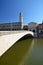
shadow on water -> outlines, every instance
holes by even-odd
[[[16,42],[16,44],[13,45],[10,49],[7,50],[8,51],[3,54],[2,56],[0,57],[0,65],[19,65],[19,63],[22,61],[23,58],[24,58],[24,56],[26,55],[27,51],[29,51],[29,48],[30,48],[32,42],[32,37],[30,36],[30,38],[29,38],[29,35],[27,35],[22,38],[18,42]],[[29,39],[28,39],[29,38]],[[31,38],[31,39],[30,39]]]
[[[23,65],[43,65],[43,38],[37,38],[33,39],[33,41],[34,45],[32,50],[30,54],[27,55],[27,58]]]

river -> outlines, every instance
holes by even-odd
[[[31,39],[27,39],[19,41],[13,45],[10,49],[8,49],[6,53],[3,54],[0,58],[0,65],[43,65],[43,38],[37,38],[33,39],[35,38],[29,38]]]

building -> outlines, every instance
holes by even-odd
[[[42,24],[38,24],[37,29],[37,36],[39,37],[43,37],[43,22]]]
[[[28,30],[28,25],[24,25],[23,28],[23,30]]]
[[[31,21],[28,25],[28,30],[33,31],[34,33],[38,30],[36,29],[37,23],[33,22],[32,23]]]
[[[5,31],[16,30],[22,30],[23,28],[23,22],[22,13],[20,11],[19,18],[19,22],[5,23],[1,24],[0,25],[0,31]]]
[[[34,37],[37,37],[37,28],[36,28],[38,24],[34,22],[30,22],[28,25],[28,30],[32,31],[33,33],[34,31]]]

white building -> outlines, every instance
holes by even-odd
[[[29,22],[31,23],[28,23],[28,30],[33,31],[36,37],[37,33],[37,28],[36,30],[37,23],[33,22]]]
[[[33,22],[30,22],[28,25],[28,30],[30,30],[34,32],[36,32],[36,29],[37,23]]]
[[[4,31],[15,30],[22,30],[23,28],[23,22],[22,13],[20,11],[19,18],[19,22],[5,23],[1,24],[0,25],[0,31]]]

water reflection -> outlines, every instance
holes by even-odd
[[[34,45],[34,40],[33,38],[30,46],[28,49],[27,53],[26,53],[24,58],[23,58],[21,63],[17,65],[24,65],[25,62],[31,52]]]
[[[27,55],[27,58],[23,65],[43,65],[43,46],[42,42],[43,44],[43,39],[39,38],[41,39],[34,39],[34,46],[30,54]]]
[[[18,42],[9,49],[0,59],[0,65],[43,65],[43,38],[38,38],[36,39],[28,39],[22,40]]]

